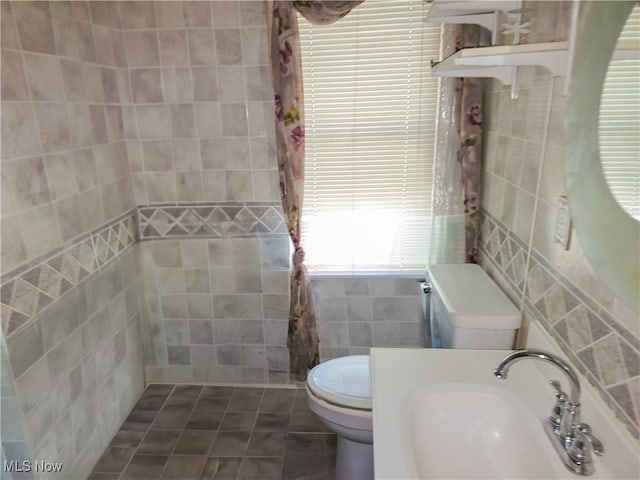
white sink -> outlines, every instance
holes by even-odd
[[[374,471],[376,480],[443,479],[447,478],[464,479],[635,479],[640,478],[640,464],[638,444],[614,417],[585,379],[581,378],[582,421],[591,425],[593,433],[605,445],[604,457],[594,456],[595,473],[589,477],[580,477],[566,468],[544,431],[543,425],[554,404],[554,392],[548,380],[559,379],[565,392],[569,386],[557,368],[535,360],[521,361],[511,367],[507,380],[498,380],[492,372],[509,351],[372,348],[371,354],[373,426],[374,442]],[[538,342],[528,344],[528,348],[544,349],[563,357],[548,339],[538,332]],[[536,338],[532,327],[528,339]]]
[[[503,389],[482,384],[454,383],[422,387],[412,390],[403,401],[402,409],[416,469],[420,478],[451,478],[506,479],[525,478],[538,479],[555,477],[554,470],[549,466],[554,463],[553,452],[545,448],[546,436],[537,417],[514,395]]]

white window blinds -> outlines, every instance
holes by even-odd
[[[618,203],[630,214],[640,220],[640,60],[636,58],[612,60],[609,66],[602,94],[599,119],[599,137],[600,151],[603,168],[607,182]],[[640,6],[636,5],[626,23],[620,37],[621,44],[640,50]]]
[[[304,85],[306,133],[305,185],[302,224],[303,244],[307,253],[306,262],[310,269],[350,271],[422,270],[426,264],[429,236],[438,79],[430,77],[429,61],[440,56],[440,27],[423,23],[424,5],[421,0],[367,0],[344,18],[331,25],[314,26],[299,15]]]

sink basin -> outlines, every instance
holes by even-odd
[[[482,384],[453,383],[421,387],[410,391],[405,398],[402,410],[409,444],[407,451],[414,462],[419,478],[476,478],[480,479],[553,478],[556,474],[551,466],[556,462],[554,452],[545,447],[548,441],[538,418],[516,397],[506,390]]]

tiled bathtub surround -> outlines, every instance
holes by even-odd
[[[117,22],[107,22],[102,2],[16,2],[2,1],[2,74],[1,83],[2,113],[1,118],[2,162],[2,264],[5,272],[51,251],[61,244],[111,221],[134,207],[134,198],[128,161],[122,112],[130,102],[124,35]]]
[[[61,461],[65,464],[62,478],[77,479],[84,478],[143,389],[142,340],[140,313],[140,278],[136,268],[136,247],[125,252],[87,278],[7,338],[8,360],[15,382],[17,402],[22,416],[32,459]],[[6,407],[3,402],[3,416]]]
[[[132,93],[132,106],[122,110],[136,204],[141,205],[182,202],[212,202],[279,201],[279,190],[274,144],[274,109],[266,25],[265,1],[241,1],[137,2],[118,2],[122,19]]]
[[[272,234],[268,237],[233,237],[202,239],[193,238],[154,240],[140,242],[145,280],[145,355],[146,375],[147,381],[196,382],[288,383],[288,351],[286,347],[289,301],[289,283],[290,241],[288,234]]]
[[[363,277],[319,277],[312,277],[312,289],[319,333],[321,361],[330,358],[352,354],[368,354],[370,347],[424,347],[425,325],[423,319],[421,291],[417,280],[409,278]]]
[[[486,144],[482,208],[486,214],[482,243],[482,265],[522,309],[527,320],[539,320],[546,329],[557,338],[563,349],[596,387],[613,410],[635,436],[639,437],[640,417],[640,318],[621,303],[598,278],[585,258],[578,240],[574,234],[568,251],[554,242],[556,212],[559,196],[564,194],[563,121],[565,99],[562,95],[562,78],[553,79],[544,69],[525,67],[519,69],[519,98],[511,101],[509,88],[496,81],[487,82],[485,94],[485,122]],[[567,15],[571,2],[524,2],[524,21],[534,20],[535,28],[531,35],[523,36],[525,43],[564,40],[567,36]]]

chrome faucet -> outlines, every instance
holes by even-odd
[[[550,382],[555,390],[556,402],[551,413],[544,424],[545,431],[550,438],[556,450],[561,457],[566,467],[573,472],[580,475],[591,475],[594,471],[592,456],[592,452],[602,456],[604,452],[603,444],[591,433],[590,427],[580,421],[580,385],[578,376],[572,367],[552,354],[541,350],[520,350],[512,353],[503,359],[493,372],[498,379],[506,379],[509,368],[514,363],[523,359],[537,359],[550,363],[563,371],[569,381],[570,390],[568,395],[560,389],[560,384],[556,379]]]

